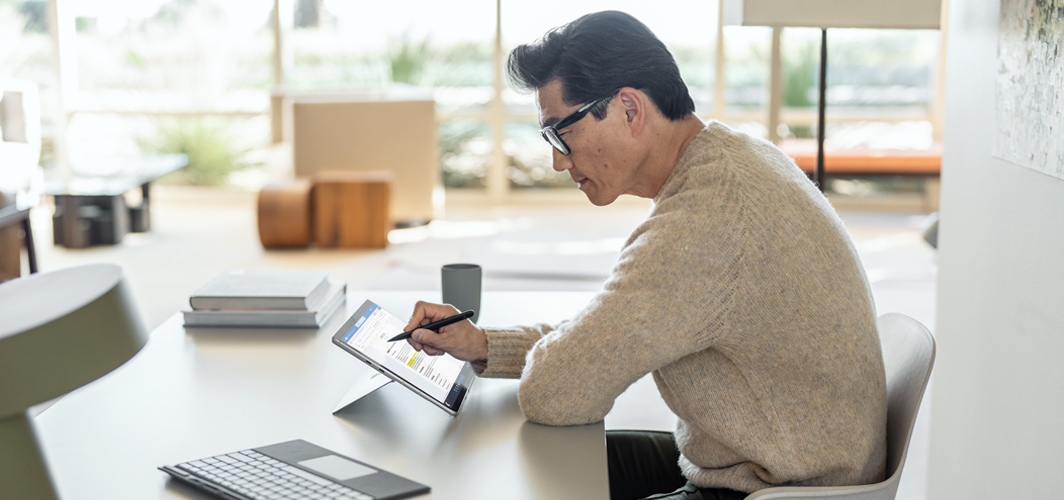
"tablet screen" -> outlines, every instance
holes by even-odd
[[[465,362],[456,359],[449,355],[431,356],[413,349],[407,341],[387,342],[391,338],[401,333],[407,323],[367,300],[345,324],[337,336],[341,342],[372,361],[395,377],[415,387],[431,399],[449,409],[457,411],[473,376],[472,368]]]

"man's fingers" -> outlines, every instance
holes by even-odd
[[[418,301],[411,316],[410,320],[404,330],[406,331],[452,316],[458,312],[453,306],[448,305],[436,304],[422,301]]]
[[[422,301],[418,301],[415,306],[414,310],[408,323],[404,329],[404,331],[409,331],[412,329],[422,325],[426,315],[426,303]]]
[[[442,318],[437,311],[438,305],[422,301],[418,301],[415,305],[415,307],[410,319],[404,330],[405,332],[432,322]]]
[[[442,340],[440,335],[430,330],[420,329],[422,330],[415,330],[411,338],[415,343],[419,344],[424,348],[430,348],[438,350],[445,346],[440,345]]]
[[[408,341],[410,345],[419,351],[422,351],[429,355],[434,356],[442,355],[446,352],[437,347],[435,347],[426,342],[418,342],[412,336]],[[422,336],[432,342],[438,340],[438,334],[436,334],[426,330],[420,330],[427,333]]]

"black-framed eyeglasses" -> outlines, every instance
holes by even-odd
[[[566,143],[562,140],[558,131],[575,123],[580,120],[595,106],[601,102],[614,96],[615,92],[584,105],[569,115],[552,125],[541,128],[541,134],[545,140],[561,153],[566,156],[570,154],[570,150]]]

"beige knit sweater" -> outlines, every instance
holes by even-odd
[[[477,367],[483,377],[520,377],[519,402],[527,419],[549,425],[579,425],[603,420],[619,393],[651,371],[663,398],[679,419],[675,436],[681,452],[680,465],[685,476],[696,485],[750,491],[778,485],[851,485],[882,481],[885,467],[886,389],[872,296],[853,244],[831,206],[787,156],[774,146],[712,121],[692,142],[655,199],[650,216],[630,236],[604,289],[575,317],[560,324],[487,330],[488,363]]]

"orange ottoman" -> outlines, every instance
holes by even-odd
[[[258,194],[257,215],[259,237],[264,248],[305,248],[312,242],[312,222],[313,218],[311,193],[312,185],[309,180],[298,179],[266,185]]]
[[[391,228],[390,199],[392,176],[389,172],[327,171],[317,173],[314,178],[313,196],[315,209],[314,232],[316,243],[323,248],[385,248],[388,242],[388,233]]]

